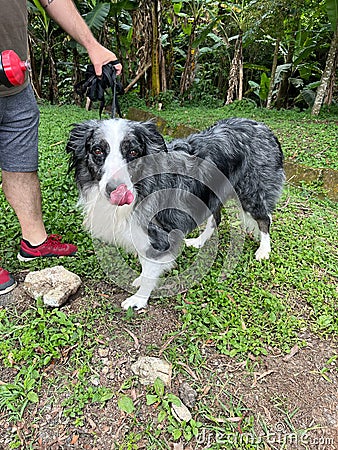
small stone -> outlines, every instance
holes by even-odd
[[[172,403],[171,410],[172,414],[174,418],[181,422],[183,421],[188,422],[192,419],[192,416],[188,408],[187,408],[182,402],[180,406],[173,404]]]
[[[173,450],[184,450],[183,444],[181,443],[173,443]]]
[[[81,280],[79,276],[69,271],[62,266],[57,266],[48,268],[28,273],[25,279],[23,286],[28,295],[35,299],[41,298],[46,305],[53,307],[58,307],[62,305],[67,301],[69,297],[77,291],[81,284]]]
[[[141,384],[145,385],[149,385],[155,382],[156,378],[160,378],[166,386],[170,386],[171,382],[172,367],[171,364],[164,360],[158,358],[152,357],[139,357],[137,361],[130,367],[133,373],[139,376],[139,380]]]
[[[105,366],[101,371],[101,372],[103,375],[107,375],[109,371],[109,367]]]
[[[179,390],[179,396],[181,400],[187,407],[191,408],[195,405],[197,397],[197,392],[186,382],[185,382],[180,385]]]
[[[109,352],[109,348],[99,348],[98,351],[98,353],[100,357],[104,357],[108,356]]]
[[[91,376],[90,380],[91,382],[94,386],[98,386],[100,385],[100,381],[98,377],[96,376]]]

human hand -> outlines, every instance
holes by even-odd
[[[99,77],[102,75],[102,66],[112,61],[118,60],[115,54],[100,44],[98,42],[97,45],[87,49],[90,58],[95,70],[96,75]],[[120,75],[122,71],[122,64],[118,64],[114,65],[116,71],[116,75]]]

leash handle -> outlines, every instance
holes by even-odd
[[[120,64],[117,59],[106,64],[102,67],[102,76],[97,78],[93,64],[87,66],[84,80],[75,85],[75,90],[79,95],[88,97],[93,101],[99,100],[100,102],[99,115],[101,120],[104,105],[105,107],[104,94],[106,89],[111,88],[112,90],[112,106],[111,117],[115,119],[116,113],[121,117],[122,117],[121,111],[119,105],[117,96],[124,93],[123,87],[117,79],[115,65]]]

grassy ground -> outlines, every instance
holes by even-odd
[[[161,111],[155,108],[151,111],[167,120],[169,125],[174,128],[181,123],[200,129],[204,128],[223,118],[234,117],[245,117],[266,123],[276,134],[280,140],[286,157],[295,162],[299,162],[312,167],[325,167],[338,169],[337,153],[338,149],[338,136],[337,132],[338,120],[338,114],[324,114],[317,118],[311,117],[309,112],[305,112],[268,110],[256,107],[251,104],[235,103],[231,105],[217,108],[204,108],[202,115],[199,107],[178,108],[174,105],[168,105]]]
[[[97,111],[89,112],[72,107],[56,107],[42,106],[41,111],[40,140],[40,176],[42,184],[44,217],[49,232],[62,234],[64,238],[80,245],[77,258],[61,260],[64,266],[80,275],[84,283],[77,296],[59,310],[48,309],[28,298],[19,282],[19,288],[0,300],[0,424],[0,448],[9,448],[154,449],[246,449],[319,448],[309,438],[310,433],[321,432],[317,437],[327,436],[327,449],[334,448],[334,433],[314,406],[338,405],[337,390],[338,277],[337,204],[317,198],[313,190],[286,185],[274,216],[272,234],[273,250],[269,261],[257,263],[253,256],[258,244],[246,236],[237,256],[237,266],[229,274],[224,268],[231,234],[226,214],[217,238],[217,251],[208,271],[200,282],[178,295],[154,299],[147,313],[135,316],[121,311],[119,306],[126,293],[108,281],[104,269],[97,258],[95,245],[81,227],[81,217],[76,208],[77,192],[71,175],[67,174],[67,157],[64,151],[70,123],[97,117]],[[335,116],[315,121],[304,114],[265,112],[249,109],[235,114],[263,120],[277,132],[288,155],[312,165],[336,166],[337,148],[333,149]],[[1,265],[12,271],[20,282],[28,271],[58,264],[58,261],[34,261],[27,267],[16,259],[21,230],[1,193]],[[141,387],[130,370],[131,363],[141,354],[165,357],[173,366],[173,385],[164,391],[161,385]],[[180,422],[173,416],[170,405],[183,381],[188,381],[198,394],[191,422]],[[178,110],[165,113],[170,120],[202,128],[222,116],[234,115],[234,110]],[[198,253],[186,248],[178,262],[176,273],[180,273],[196,260]],[[325,415],[338,423],[338,413],[334,411]],[[287,441],[295,434],[297,443]]]

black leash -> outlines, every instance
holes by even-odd
[[[99,115],[101,119],[103,109],[105,105],[104,94],[106,89],[112,88],[112,106],[111,117],[115,119],[116,113],[121,117],[122,116],[118,100],[118,94],[120,95],[124,93],[123,87],[119,80],[117,79],[115,65],[120,63],[116,60],[106,64],[102,68],[102,77],[97,77],[95,73],[94,66],[91,64],[87,66],[85,74],[85,79],[75,85],[75,90],[79,95],[88,97],[91,101],[100,101]]]

